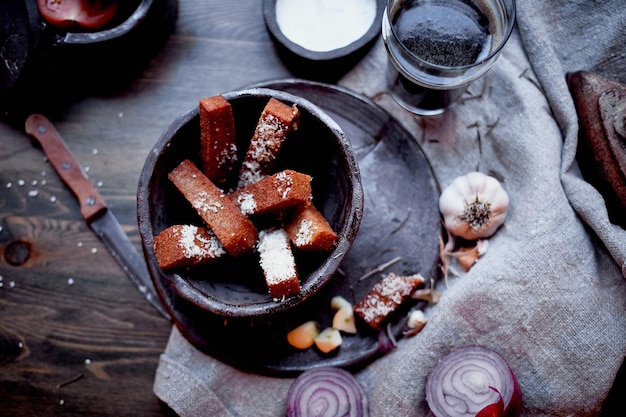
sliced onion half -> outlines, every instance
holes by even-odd
[[[433,414],[437,417],[467,417],[474,416],[485,417],[489,416],[498,417],[502,416],[513,417],[519,416],[521,412],[522,396],[516,377],[504,358],[496,352],[488,348],[477,346],[469,346],[455,349],[447,355],[441,358],[429,373],[426,383],[426,400]]]
[[[287,395],[287,417],[336,417],[340,416],[351,417],[368,417],[368,403],[366,395],[362,387],[353,375],[347,371],[339,368],[322,367],[308,370],[300,374],[291,385]]]

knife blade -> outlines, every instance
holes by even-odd
[[[112,212],[107,206],[104,200],[89,180],[80,164],[76,161],[59,133],[52,123],[44,116],[40,114],[32,114],[25,121],[25,131],[39,142],[49,161],[57,173],[79,201],[81,214],[90,228],[102,241],[107,249],[133,283],[156,310],[169,320],[170,316],[160,302],[153,285],[144,259],[136,249]]]

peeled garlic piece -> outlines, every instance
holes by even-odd
[[[333,316],[332,328],[348,333],[353,334],[357,333],[356,325],[353,308],[350,304],[342,306]]]
[[[344,307],[349,306],[347,307],[352,307],[352,304],[342,296],[334,296],[331,300],[331,308],[333,311],[337,311]]]
[[[427,321],[425,316],[422,310],[415,310],[410,313],[407,323],[408,330],[404,331],[403,335],[407,337],[411,337],[416,335],[422,331],[426,325]]]
[[[506,217],[510,198],[497,179],[478,172],[472,172],[462,176],[458,177],[444,189],[439,198],[439,208],[444,220],[444,225],[451,234],[470,240],[490,237],[503,223]]]
[[[407,321],[407,326],[412,329],[416,328],[425,324],[426,322],[426,318],[422,310],[414,310],[409,316],[408,323]]]
[[[314,340],[315,345],[320,351],[324,353],[328,353],[340,346],[342,342],[342,338],[339,330],[329,327],[321,331],[318,336]]]
[[[287,334],[287,339],[289,344],[298,349],[307,349],[313,346],[315,339],[319,334],[318,324],[314,321],[308,321],[293,329]]]

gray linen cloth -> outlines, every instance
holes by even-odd
[[[552,1],[523,0],[518,3],[518,25],[494,68],[482,79],[473,84],[461,102],[443,117],[423,120],[404,113],[387,95],[381,94],[386,56],[382,42],[340,83],[347,87],[369,85],[363,92],[395,115],[415,135],[431,162],[440,185],[445,186],[455,177],[474,170],[499,176],[512,201],[505,225],[490,240],[487,252],[470,271],[450,278],[440,303],[427,310],[428,324],[418,336],[401,340],[398,348],[356,374],[369,396],[371,416],[417,416],[430,415],[424,399],[425,376],[436,361],[453,347],[471,344],[485,345],[500,352],[515,371],[524,396],[523,415],[542,416],[597,415],[626,353],[626,231],[609,223],[602,196],[582,178],[575,160],[578,130],[578,118],[564,78],[567,71],[592,70],[626,83],[626,11],[621,0],[601,1],[575,0]],[[280,416],[285,414],[285,398],[292,379],[266,377],[242,372],[197,351],[175,329],[161,358],[154,385],[154,393],[181,416]]]

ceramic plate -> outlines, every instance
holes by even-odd
[[[426,157],[412,135],[393,117],[369,99],[342,88],[321,83],[293,79],[276,81],[254,86],[286,91],[305,98],[321,107],[342,127],[355,149],[362,177],[365,200],[363,217],[359,232],[350,251],[340,265],[340,271],[319,294],[285,314],[263,319],[225,319],[202,310],[178,296],[167,281],[156,281],[155,286],[181,333],[197,348],[215,358],[243,370],[272,375],[293,375],[310,368],[322,366],[333,366],[345,368],[360,368],[379,357],[378,334],[362,325],[356,335],[344,335],[341,347],[331,354],[323,354],[314,348],[302,351],[294,349],[286,341],[286,331],[308,320],[317,320],[322,328],[332,325],[330,301],[334,295],[340,295],[353,303],[359,301],[381,277],[383,273],[394,272],[401,274],[421,273],[427,280],[437,276],[438,240],[440,233],[440,218],[438,208],[439,188]],[[391,330],[395,337],[400,337],[405,324],[400,313],[391,320]],[[397,259],[383,271],[373,273],[379,266]]]

